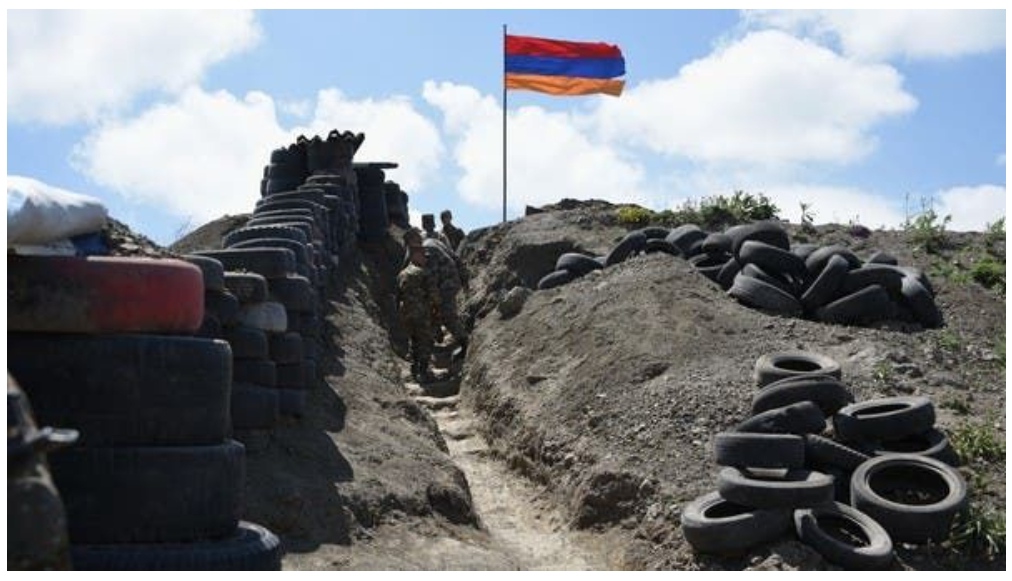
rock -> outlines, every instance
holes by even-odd
[[[507,293],[502,302],[497,306],[502,319],[508,319],[519,313],[527,299],[531,296],[532,291],[526,287],[516,286]]]

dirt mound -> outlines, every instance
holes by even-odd
[[[533,288],[562,252],[573,250],[602,254],[627,230],[613,224],[608,206],[569,204],[565,210],[540,213],[474,234],[462,249],[475,281],[467,304],[475,325],[461,389],[462,401],[476,414],[491,448],[514,468],[552,489],[574,527],[625,530],[624,565],[630,568],[710,568],[807,569],[827,566],[812,550],[792,540],[756,550],[736,561],[696,556],[679,532],[679,513],[690,500],[715,488],[716,466],[712,458],[713,436],[746,418],[755,388],[751,376],[757,357],[773,351],[803,349],[824,353],[841,363],[844,379],[858,400],[904,394],[927,395],[937,404],[939,426],[950,430],[1004,408],[1004,340],[1000,360],[994,356],[996,337],[1003,337],[1004,295],[944,279],[933,280],[948,328],[926,331],[886,323],[878,328],[845,327],[771,316],[740,305],[681,259],[661,253],[639,256],[554,289],[534,292],[517,315],[504,321],[493,308],[514,284]],[[811,236],[820,243],[842,242],[863,254],[877,248],[924,269],[900,233],[856,231],[830,226]],[[994,566],[968,555],[920,547],[900,550],[901,563],[912,568],[940,567],[973,568]],[[1004,463],[976,468],[975,501],[1004,511]],[[1004,418],[991,417],[995,429],[1004,441]]]
[[[245,224],[249,220],[250,214],[244,214],[233,216],[227,215],[206,224],[185,235],[170,246],[171,251],[184,254],[200,250],[213,250],[222,248],[222,237],[229,232]]]

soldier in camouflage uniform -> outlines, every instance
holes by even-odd
[[[451,250],[453,248],[448,239],[443,233],[435,230],[435,220],[433,214],[424,214],[422,217],[422,224],[425,238],[430,239],[435,239],[444,244],[447,250]]]
[[[429,271],[432,275],[438,290],[440,302],[439,315],[437,319],[438,323],[446,327],[460,346],[466,349],[468,342],[468,335],[459,317],[457,306],[457,296],[466,280],[461,274],[461,270],[455,260],[456,256],[436,239],[426,238],[423,242]]]
[[[452,223],[453,216],[451,211],[447,209],[441,212],[440,217],[442,228],[441,232],[449,242],[451,251],[459,252],[461,242],[465,236],[464,231],[456,226]]]
[[[426,252],[421,243],[421,238],[417,231],[409,230],[404,237],[407,248],[409,262],[397,276],[398,299],[398,307],[402,325],[409,337],[412,362],[412,375],[418,382],[427,382],[432,380],[429,364],[433,348],[435,320],[433,315],[440,310],[440,295],[432,275],[427,268]]]

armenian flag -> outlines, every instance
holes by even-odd
[[[585,95],[598,93],[619,96],[624,88],[624,80],[615,78],[625,74],[625,61],[620,49],[615,45],[599,42],[577,42],[525,36],[506,35],[505,50],[505,89],[527,90],[556,95]]]

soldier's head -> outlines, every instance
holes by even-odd
[[[447,209],[441,212],[440,216],[441,222],[444,226],[449,225],[452,221],[453,217],[451,211]]]
[[[410,261],[418,266],[425,266],[425,254],[422,235],[416,229],[412,228],[405,232],[403,239]]]
[[[422,217],[422,225],[423,229],[427,232],[432,232],[435,227],[434,214],[424,214]]]

